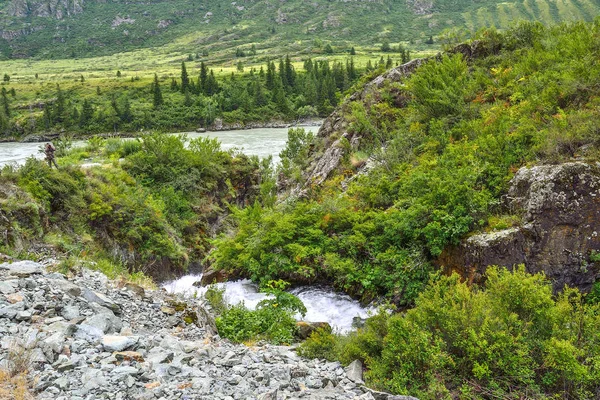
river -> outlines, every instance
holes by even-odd
[[[286,145],[288,128],[257,128],[253,129],[224,131],[199,133],[195,132],[185,132],[188,138],[206,137],[217,138],[221,143],[223,149],[228,150],[236,148],[249,155],[256,155],[260,157],[266,157],[272,154],[275,164],[279,161],[279,153]],[[26,159],[33,156],[40,159],[44,158],[43,151],[39,151],[43,148],[44,143],[29,143],[7,142],[5,143],[0,143],[0,166],[8,164],[21,165],[25,163]],[[303,128],[314,133],[318,130],[319,126],[309,126]],[[86,141],[74,141],[72,146],[84,146]],[[171,135],[176,135],[179,133],[175,133]]]
[[[293,289],[292,293],[296,294],[303,302],[308,310],[304,320],[315,322],[328,321],[337,331],[346,332],[352,329],[352,322],[354,317],[366,318],[369,309],[362,307],[359,303],[343,293],[338,293],[327,287],[313,287],[307,286]],[[249,155],[256,155],[260,157],[272,156],[275,163],[279,161],[278,153],[286,146],[288,128],[260,128],[256,129],[211,132],[201,133],[191,132],[185,133],[189,138],[206,137],[217,138],[225,150],[236,148]],[[39,150],[43,147],[43,143],[0,143],[0,166],[8,164],[21,165],[30,157],[43,158],[44,154]],[[264,294],[258,292],[256,285],[247,280],[219,284],[224,288],[229,304],[236,304],[242,301],[248,308],[254,308],[259,301],[265,298]],[[163,285],[169,292],[190,295],[201,295],[206,288],[197,288],[192,285],[201,278],[196,275],[186,275],[177,280]],[[73,146],[84,146],[86,141],[74,141]],[[318,125],[304,128],[316,133]]]
[[[301,286],[291,290],[304,304],[307,310],[304,320],[312,322],[327,322],[338,332],[345,333],[353,330],[353,321],[355,317],[362,319],[367,317],[372,308],[366,308],[346,294],[337,292],[328,287],[318,286]],[[248,309],[254,309],[259,302],[268,297],[263,293],[259,293],[257,285],[248,280],[239,280],[217,284],[220,288],[225,289],[225,296],[228,303],[232,305],[242,302]],[[206,292],[206,287],[195,287],[194,283],[200,281],[202,275],[188,275],[162,285],[169,293],[180,293],[190,297],[199,296]]]

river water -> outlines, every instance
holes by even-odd
[[[345,294],[333,291],[331,288],[319,286],[305,286],[292,289],[291,292],[300,298],[308,310],[303,320],[313,322],[328,322],[336,331],[344,333],[353,329],[353,320],[356,316],[362,319],[367,317],[372,308],[362,307],[358,301],[354,300]],[[258,287],[249,280],[239,280],[217,284],[220,288],[225,289],[225,296],[228,303],[232,305],[242,302],[248,309],[254,309],[260,301],[266,299],[267,295],[258,292]],[[202,296],[206,291],[206,287],[197,287],[192,285],[200,280],[202,275],[187,275],[177,280],[166,283],[162,286],[170,293],[181,293],[187,296]]]
[[[304,319],[313,322],[327,322],[340,332],[346,332],[352,329],[352,322],[354,317],[366,318],[369,310],[363,307],[359,303],[343,293],[338,293],[327,287],[306,287],[293,288],[292,293],[296,294],[303,302],[308,310]],[[249,155],[256,155],[260,157],[272,156],[275,163],[279,161],[278,153],[286,146],[288,128],[264,128],[260,129],[239,130],[199,133],[193,132],[185,133],[190,138],[205,137],[216,138],[221,142],[222,148],[226,150],[237,148]],[[23,165],[28,157],[43,158],[43,143],[0,143],[0,166],[8,164]],[[254,308],[258,302],[264,299],[265,295],[258,292],[256,285],[247,280],[219,284],[225,289],[226,296],[230,304],[236,304],[242,301],[248,308]],[[194,287],[193,283],[200,280],[200,275],[186,275],[177,280],[163,285],[170,293],[183,293],[189,295],[200,295],[207,289]],[[84,146],[86,141],[75,141],[73,146]],[[316,133],[318,126],[304,128]]]
[[[185,133],[189,139],[200,137],[207,137],[219,139],[223,150],[238,149],[249,155],[256,155],[260,157],[264,157],[273,156],[273,160],[276,164],[279,160],[278,154],[286,145],[288,128],[257,128],[253,129],[224,131],[199,133],[195,132],[187,132]],[[8,143],[0,143],[0,166],[8,164],[21,165],[25,163],[26,159],[32,156],[40,159],[44,158],[43,151],[39,151],[43,148],[44,143],[22,143],[10,142]],[[302,127],[306,130],[316,133],[318,126]],[[84,146],[86,141],[74,141],[72,146]]]

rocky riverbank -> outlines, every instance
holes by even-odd
[[[32,395],[39,399],[73,400],[112,399],[380,399],[398,400],[410,398],[375,392],[363,386],[361,366],[356,363],[344,369],[339,363],[302,359],[294,351],[294,347],[260,344],[253,346],[238,345],[219,338],[210,315],[198,300],[185,302],[162,291],[146,290],[132,283],[110,281],[101,273],[84,269],[74,277],[48,272],[43,265],[28,261],[0,264],[0,369],[15,374],[25,371]],[[8,388],[0,386],[0,393]]]

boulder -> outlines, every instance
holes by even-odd
[[[127,349],[132,347],[138,342],[138,338],[133,336],[113,336],[107,335],[102,337],[102,344],[105,351],[112,352],[119,352]]]
[[[329,332],[333,331],[330,324],[326,322],[318,322],[298,321],[296,324],[297,332],[296,334],[299,339],[304,340],[308,338],[314,332],[318,329],[323,329]]]
[[[364,383],[363,380],[363,366],[361,361],[359,360],[355,360],[346,367],[345,369],[348,379],[356,383],[360,383],[360,384]]]
[[[28,277],[32,275],[42,274],[46,269],[39,263],[27,260],[10,263],[4,263],[0,264],[0,269],[8,271],[10,275],[14,275],[20,277]]]
[[[446,248],[437,261],[448,273],[455,271],[471,282],[483,282],[487,265],[497,265],[510,268],[523,263],[529,273],[544,272],[552,282],[555,291],[563,289],[565,285],[578,288],[585,292],[590,290],[595,281],[600,277],[600,264],[594,257],[600,250],[600,165],[580,162],[571,162],[557,165],[546,165],[521,168],[515,175],[504,200],[506,208],[513,214],[523,216],[519,226],[497,232],[477,234],[467,239],[459,245]]]

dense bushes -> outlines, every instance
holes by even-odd
[[[217,240],[217,251],[211,255],[219,267],[238,270],[258,280],[278,277],[299,281],[325,280],[344,290],[367,299],[386,293],[397,305],[410,305],[427,279],[431,262],[449,245],[456,244],[471,232],[488,228],[488,220],[510,212],[502,208],[501,198],[513,173],[528,162],[559,161],[580,155],[594,161],[598,156],[598,109],[600,67],[589,59],[599,55],[600,20],[592,24],[582,23],[546,28],[537,24],[522,24],[504,33],[488,30],[480,34],[479,49],[494,49],[497,53],[466,62],[460,54],[433,59],[419,68],[411,77],[400,83],[388,83],[360,100],[352,101],[340,110],[349,123],[348,132],[360,138],[358,148],[352,148],[348,141],[339,140],[346,155],[341,165],[319,189],[307,184],[308,198],[288,200],[273,207],[253,208],[237,213],[238,233]],[[322,142],[333,142],[336,137],[314,140],[294,132],[290,147],[284,152],[280,176],[289,181],[303,183],[300,170],[310,156],[323,153]],[[339,185],[371,156],[369,172]]]
[[[368,383],[381,389],[397,393],[414,395],[422,399],[459,398],[473,399],[482,398],[564,398],[587,399],[596,398],[599,392],[600,372],[596,363],[600,355],[600,342],[597,337],[597,325],[600,321],[600,308],[596,305],[587,305],[577,290],[567,288],[557,298],[553,298],[550,284],[542,274],[528,275],[522,267],[512,272],[502,269],[491,268],[484,288],[471,287],[460,281],[458,276],[444,277],[436,276],[424,292],[417,298],[415,307],[403,314],[390,314],[383,312],[368,320],[366,326],[345,338],[337,339],[323,332],[315,334],[301,346],[301,352],[306,355],[332,354],[346,362],[359,359],[366,363]]]
[[[212,231],[219,229],[216,223],[221,215],[228,212],[229,202],[241,205],[258,197],[263,176],[258,159],[222,151],[217,141],[206,139],[195,139],[184,145],[186,138],[167,135],[150,135],[141,140],[91,140],[87,147],[64,151],[65,157],[59,159],[60,169],[49,168],[44,161],[29,159],[24,166],[17,170],[5,168],[2,185],[9,192],[19,192],[19,196],[32,211],[23,216],[23,205],[17,211],[12,201],[0,202],[0,212],[12,219],[11,238],[5,251],[25,249],[18,242],[24,239],[42,241],[71,257],[84,256],[94,262],[105,263],[107,271],[115,270],[115,266],[125,266],[132,272],[140,271],[158,278],[165,278],[184,271],[190,262],[201,262],[209,248],[208,238]],[[78,161],[83,157],[94,157],[102,166],[81,168]],[[7,185],[19,186],[14,189]]]
[[[218,290],[211,288],[207,293],[207,298],[215,311],[221,314],[216,319],[216,325],[221,336],[236,342],[263,339],[275,344],[292,343],[296,329],[295,315],[299,314],[304,317],[307,309],[297,297],[284,291],[288,283],[281,281],[269,281],[262,290],[272,296],[259,302],[255,310],[248,310],[243,303],[232,305],[223,305],[222,297],[218,296]]]

